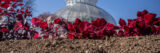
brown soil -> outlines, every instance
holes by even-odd
[[[55,39],[53,40],[54,39],[38,40],[20,40],[10,41],[6,41],[0,42],[0,53],[160,53],[160,38],[159,34],[158,36],[151,35],[153,36],[134,37],[117,38],[116,37],[108,38],[105,40],[69,40],[59,39]]]

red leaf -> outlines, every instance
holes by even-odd
[[[55,24],[61,24],[62,23],[60,18],[56,19],[54,21]]]
[[[130,28],[126,27],[125,26],[125,30],[124,28],[126,34],[130,33]]]
[[[159,27],[160,23],[160,20],[156,21],[153,22],[154,25],[158,25]]]
[[[119,36],[123,36],[124,34],[124,33],[121,29],[118,33]]]
[[[75,24],[80,24],[81,22],[82,21],[78,18],[77,18],[74,23]]]
[[[68,30],[72,30],[72,25],[70,24],[68,24]]]
[[[11,5],[9,4],[5,4],[1,7],[6,8],[7,8]]]
[[[107,23],[105,19],[103,18],[101,18],[100,21],[101,26],[105,25]]]
[[[44,39],[48,39],[49,38],[48,34],[47,36],[43,36]]]
[[[21,12],[23,15],[25,13],[22,9]]]
[[[92,24],[95,26],[99,27],[100,25],[100,19],[98,18],[94,21],[92,21]]]
[[[29,30],[29,27],[27,26],[23,27],[26,29],[24,30]]]
[[[16,24],[15,22],[15,25],[21,28],[23,27],[22,23],[21,22],[17,22]]]
[[[11,6],[13,7],[16,7],[17,3],[15,3]]]
[[[140,11],[137,12],[137,17],[141,17],[142,15]]]
[[[133,33],[133,36],[138,36],[138,34],[137,33]]]
[[[136,27],[137,23],[136,25],[136,21],[130,21],[128,24],[129,27],[132,28]]]
[[[45,21],[46,22],[42,22],[40,25],[41,28],[43,28],[43,30],[46,30],[44,29],[48,27],[48,23]]]
[[[145,22],[148,24],[150,24],[156,16],[156,14],[146,14],[145,16],[144,14]]]
[[[0,7],[0,14],[3,10],[2,7],[1,9]]]
[[[141,15],[142,14],[143,17],[145,14],[148,14],[148,12],[149,11],[146,10],[142,11]]]
[[[107,23],[105,19],[103,18],[99,19],[101,18],[98,18],[94,21],[92,21],[92,25],[96,26],[97,27],[103,26]]]
[[[23,18],[22,14],[19,14],[15,16],[18,18]]]
[[[140,28],[145,28],[146,26],[145,27],[145,22],[139,22],[138,25]]]
[[[120,26],[125,26],[126,24],[126,22],[122,19],[121,18],[119,22]]]
[[[115,29],[115,26],[112,24],[108,23],[104,26],[108,29],[106,30],[111,30]]]
[[[26,9],[25,12],[29,12],[29,9]]]
[[[68,39],[74,39],[74,35],[70,34],[68,34]]]
[[[135,32],[139,32],[140,29],[136,28],[134,28],[133,31]]]
[[[37,31],[34,35],[33,39],[35,39],[39,37],[39,33]]]
[[[142,12],[138,11],[137,13],[137,17],[142,17],[149,12],[146,10],[145,10]]]
[[[156,32],[156,29],[153,25],[151,28],[151,32],[153,33]]]
[[[128,19],[128,24],[134,21],[133,19]]]
[[[22,28],[23,26],[24,25],[20,22],[16,22],[18,23],[15,23],[14,31],[16,31]]]
[[[41,23],[43,21],[41,19],[37,18],[32,18],[31,21],[34,25],[37,25]]]
[[[2,28],[2,32],[8,32],[10,31],[6,28]]]
[[[140,22],[144,20],[144,17],[139,17],[135,20],[139,22]]]
[[[15,2],[17,0],[12,0],[10,1]]]
[[[8,0],[4,0],[4,3],[10,3],[12,1]]]

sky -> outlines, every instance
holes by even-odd
[[[156,13],[159,17],[160,15],[160,5],[159,7],[160,3],[160,0],[99,0],[97,4],[97,6],[98,6],[103,9],[105,10],[113,16],[117,23],[118,23],[119,19],[122,18],[126,20],[129,19],[133,19],[137,17],[136,14],[137,16],[137,11],[140,11],[147,10],[152,13]],[[37,16],[43,13],[44,13],[48,12],[53,13],[58,10],[66,6],[65,0],[36,0],[34,3],[33,9],[34,7],[33,16]]]

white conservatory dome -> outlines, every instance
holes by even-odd
[[[78,18],[84,21],[88,21],[91,22],[92,20],[96,20],[98,18],[103,18],[108,22],[113,24],[116,25],[116,23],[113,17],[108,13],[104,10],[100,8],[97,6],[96,7],[97,0],[66,0],[66,7],[63,8],[54,13],[54,15],[59,16],[57,17],[61,17],[67,20],[68,21],[72,22],[77,18]]]

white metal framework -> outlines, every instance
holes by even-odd
[[[61,17],[71,22],[72,22],[77,18],[79,18],[84,21],[88,21],[91,22],[92,20],[96,20],[98,18],[105,18],[103,19],[107,20],[107,22],[111,23],[115,25],[116,25],[116,23],[113,17],[108,13],[104,10],[96,6],[97,0],[66,0],[66,7],[63,8],[54,13],[54,15],[59,16],[57,17]]]

